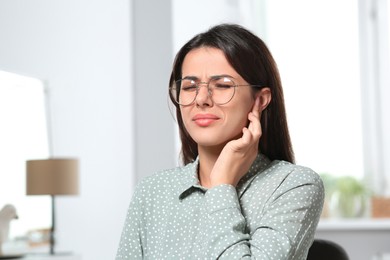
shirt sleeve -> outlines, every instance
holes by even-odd
[[[126,217],[124,226],[122,232],[115,260],[121,260],[130,259],[132,260],[143,259],[142,245],[141,241],[142,229],[142,217],[142,209],[140,201],[141,200],[140,191],[140,187],[138,186],[135,191],[129,206]]]
[[[204,244],[205,248],[205,259],[265,259],[269,260],[296,259],[306,259],[307,252],[314,238],[314,234],[322,209],[324,192],[321,180],[317,179],[317,182],[303,183],[293,186],[285,180],[272,195],[265,207],[250,214],[257,216],[249,232],[239,201],[235,187],[228,185],[221,185],[214,187],[206,192],[206,206],[208,213],[208,222],[205,226],[207,237]]]

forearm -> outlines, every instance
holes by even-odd
[[[205,229],[206,238],[204,242],[205,250],[205,259],[216,259],[220,258],[231,259],[240,259],[246,257],[251,257],[251,253],[249,244],[250,236],[246,231],[246,220],[242,214],[235,187],[228,185],[219,185],[209,190],[206,194],[205,206],[207,211],[207,222],[203,228]]]
[[[206,194],[207,222],[204,227],[206,236],[204,244],[205,259],[272,259],[276,260],[287,259],[299,259],[305,255],[309,247],[312,240],[319,216],[313,215],[316,201],[321,201],[321,196],[310,200],[310,198],[297,195],[301,193],[303,188],[309,194],[314,194],[319,189],[316,186],[300,187],[288,191],[263,209],[257,208],[255,203],[247,208],[241,209],[235,188],[229,185],[221,185],[209,190]],[[297,198],[292,204],[292,198]],[[256,202],[256,197],[251,199]],[[247,212],[244,217],[243,211]]]

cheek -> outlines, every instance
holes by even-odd
[[[229,121],[228,119],[229,124],[241,125],[241,128],[247,126],[248,124],[248,115],[252,110],[253,105],[250,98],[245,98],[247,99],[239,100],[240,102],[237,104],[232,104],[233,106],[226,112],[226,116],[227,114]]]
[[[238,134],[242,132],[243,127],[246,127],[248,124],[248,114],[250,110],[248,112],[245,108],[241,110],[235,110],[228,114],[226,122],[227,126],[227,128],[230,128],[233,132],[234,130],[234,134]]]
[[[190,120],[189,111],[186,110],[189,110],[185,108],[181,108],[180,111],[181,117],[185,128],[188,129],[188,121]]]

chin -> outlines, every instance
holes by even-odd
[[[230,141],[233,140],[240,138],[242,135],[241,127],[239,130],[233,131],[230,129],[225,127],[223,131],[222,132],[220,128],[218,131],[214,131],[218,129],[204,129],[198,130],[200,129],[194,129],[197,131],[193,131],[189,132],[194,141],[200,146],[209,147],[218,147],[222,145],[223,146]]]
[[[238,138],[226,137],[224,138],[223,136],[219,135],[209,135],[206,137],[204,136],[196,138],[195,136],[194,140],[199,146],[208,147],[216,147],[225,146],[228,142]]]

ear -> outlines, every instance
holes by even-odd
[[[270,88],[269,87],[265,87],[263,88],[255,94],[256,98],[259,97],[260,97],[260,110],[259,112],[263,111],[268,106],[271,101],[272,97]]]

